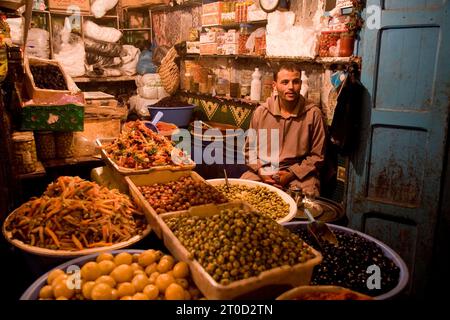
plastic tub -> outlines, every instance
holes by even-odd
[[[20,298],[20,300],[38,300],[39,294],[40,289],[45,285],[49,274],[53,269],[60,269],[64,271],[70,266],[77,265],[81,268],[81,266],[90,261],[95,261],[99,253],[88,255],[77,258],[66,262],[52,269],[40,277],[24,292]],[[144,252],[146,250],[129,249],[120,250],[108,251],[114,255],[121,252],[127,252],[131,254]]]
[[[172,123],[179,127],[187,127],[190,122],[193,110],[195,107],[195,105],[190,105],[175,107],[159,107],[150,105],[148,107],[150,114],[150,118],[153,119],[158,111],[162,111],[164,114],[160,121],[169,122],[167,123]]]
[[[394,297],[400,293],[406,286],[408,282],[409,278],[409,272],[407,267],[405,263],[401,257],[391,248],[379,240],[364,233],[345,227],[331,224],[327,224],[332,231],[337,230],[347,233],[355,233],[363,238],[375,243],[379,247],[380,247],[384,255],[388,258],[393,261],[400,270],[399,280],[397,286],[391,290],[381,295],[373,297],[378,300],[383,300],[390,299]],[[307,222],[300,222],[291,222],[283,223],[283,225],[289,229],[299,225],[302,225],[306,227]]]

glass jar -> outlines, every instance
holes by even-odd
[[[47,160],[56,158],[56,153],[55,138],[52,131],[36,131],[35,133],[35,137],[38,157],[42,160]]]
[[[24,174],[34,172],[36,169],[36,164],[37,160],[36,149],[34,138],[32,132],[16,132],[12,134],[12,139],[14,147],[13,161],[15,169],[18,174]]]
[[[249,25],[245,24],[241,24],[240,27],[239,35],[238,48],[238,54],[248,54],[249,52],[247,48],[246,47],[247,40],[249,39],[250,35]]]
[[[55,136],[56,156],[59,158],[68,158],[73,157],[73,132],[57,132],[56,131]]]

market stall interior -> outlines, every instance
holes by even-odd
[[[7,300],[180,300],[215,299],[365,300],[406,299],[430,297],[440,282],[436,275],[450,268],[449,195],[450,187],[447,140],[448,97],[443,93],[448,86],[450,37],[438,33],[450,33],[449,1],[429,6],[429,1],[388,1],[369,19],[365,0],[266,1],[259,0],[76,0],[76,11],[64,1],[17,0],[0,2],[0,159],[0,187],[1,257],[5,257]],[[413,12],[434,16],[421,24],[408,16]],[[72,266],[78,270],[81,281],[76,287],[70,285]],[[312,231],[311,224],[325,230],[331,242]],[[389,15],[405,15],[391,23]]]

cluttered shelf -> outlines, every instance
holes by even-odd
[[[235,28],[240,28],[241,24],[250,25],[266,25],[268,21],[266,20],[268,19],[261,19],[263,20],[258,20],[242,22],[225,23],[213,25],[203,25],[204,28],[211,28],[215,27],[216,28],[231,29]]]
[[[184,90],[180,90],[180,95],[188,97],[194,97],[202,99],[214,100],[220,102],[227,102],[241,104],[247,105],[253,107],[254,107],[258,106],[260,102],[247,99],[239,98],[235,98],[227,96],[223,96],[219,95],[214,96],[210,94],[198,93]]]
[[[172,5],[159,5],[149,6],[149,9],[153,12],[158,12],[162,11],[169,12],[183,9],[196,7],[201,6],[203,1],[196,0],[192,0],[179,4],[174,3],[176,2],[171,2]]]
[[[182,57],[188,59],[211,58],[218,58],[241,59],[256,59],[260,60],[281,61],[290,61],[298,63],[304,63],[317,64],[328,65],[335,64],[344,65],[352,63],[359,63],[359,57],[352,56],[350,57],[319,57],[315,58],[303,57],[281,57],[271,56],[249,55],[209,55],[191,54],[187,54]]]
[[[97,82],[107,82],[126,81],[133,81],[135,80],[135,76],[119,76],[115,77],[74,77],[73,80],[78,83]]]

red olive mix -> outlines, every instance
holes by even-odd
[[[173,211],[186,210],[192,206],[207,204],[211,203],[220,204],[228,201],[224,195],[212,186],[202,181],[196,181],[191,177],[181,177],[179,180],[162,184],[160,183],[147,186],[138,186],[139,189],[149,203],[155,210],[159,214]]]

